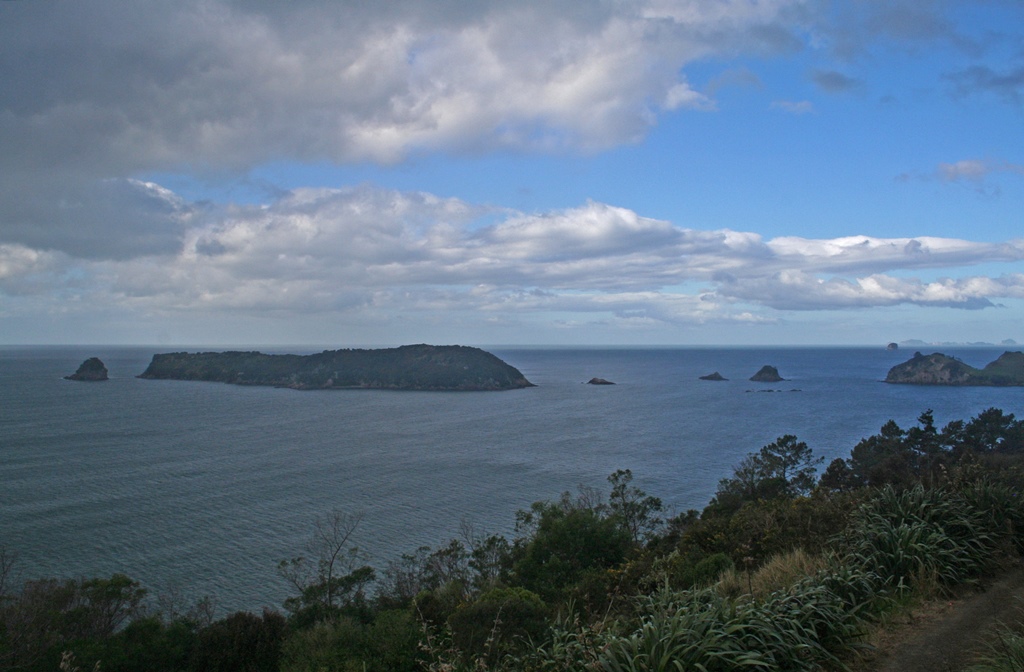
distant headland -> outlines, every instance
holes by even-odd
[[[925,355],[917,351],[911,359],[890,369],[885,379],[887,383],[926,385],[967,386],[1024,386],[1024,353],[1006,351],[998,358],[981,369],[973,367],[953,357],[940,353]]]
[[[145,379],[195,380],[243,385],[283,387],[302,390],[321,389],[378,389],[424,391],[492,391],[518,389],[534,386],[519,371],[489,352],[469,346],[437,346],[420,344],[384,349],[343,349],[308,355],[276,355],[241,351],[155,354],[147,369],[137,377]]]

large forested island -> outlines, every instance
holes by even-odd
[[[147,369],[138,377],[148,379],[196,380],[246,385],[274,386],[298,389],[378,389],[440,391],[483,391],[516,389],[534,386],[520,372],[494,355],[478,348],[463,346],[437,346],[421,344],[384,349],[342,349],[307,355],[276,355],[243,351],[155,354]]]
[[[906,384],[960,386],[1024,386],[1024,352],[1006,352],[980,370],[955,358],[937,352],[927,356],[917,351],[910,360],[894,367],[888,373],[884,382]]]

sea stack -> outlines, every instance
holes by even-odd
[[[775,366],[765,365],[753,376],[749,380],[756,382],[780,382],[786,380],[779,375],[779,373]]]
[[[723,377],[720,373],[716,371],[710,374],[698,377],[700,380],[711,381],[726,381],[727,379]]]
[[[87,359],[82,363],[74,374],[65,376],[65,379],[69,380],[89,382],[98,382],[108,380],[108,370],[100,359],[96,357],[92,357]]]

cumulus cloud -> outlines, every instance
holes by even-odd
[[[545,2],[396,2],[380,5],[357,2],[301,2],[279,7],[266,3],[188,0],[172,3],[138,0],[129,9],[118,3],[85,3],[57,0],[42,7],[35,3],[5,3],[0,9],[0,62],[7,63],[0,105],[0,142],[7,150],[1,165],[40,168],[106,166],[117,174],[190,165],[239,168],[274,159],[393,162],[415,149],[457,149],[501,146],[599,148],[635,140],[647,130],[659,108],[706,107],[711,103],[679,75],[682,65],[709,54],[772,46],[757,30],[795,31],[783,13],[801,0],[773,0],[757,3],[642,2],[638,3]]]
[[[20,245],[0,245],[0,282],[13,278],[28,276],[50,268],[51,255]]]
[[[402,192],[365,186],[342,189],[300,189],[266,205],[227,208],[187,220],[176,250],[130,259],[81,260],[20,245],[0,245],[0,292],[22,295],[87,297],[92,305],[122,305],[152,314],[326,314],[382,317],[413,313],[436,316],[473,312],[478,316],[541,315],[555,322],[567,315],[586,315],[624,327],[776,320],[764,310],[835,310],[904,304],[969,309],[992,307],[1002,298],[1024,298],[1024,275],[950,277],[932,281],[899,276],[1002,262],[1024,262],[1024,240],[989,243],[929,237],[887,239],[862,236],[822,239],[783,237],[766,240],[752,232],[689,229],[604,203],[590,202],[565,210],[533,214],[497,210],[420,192]],[[134,185],[187,213],[195,208],[155,185]]]

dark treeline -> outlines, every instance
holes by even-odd
[[[1024,480],[1024,421],[991,408],[974,418],[936,427],[930,410],[921,415],[916,426],[904,429],[891,421],[828,466],[795,436],[785,435],[739,462],[704,509],[668,517],[660,499],[635,487],[630,470],[615,471],[604,490],[583,488],[518,512],[513,537],[480,533],[465,523],[460,536],[437,548],[421,547],[378,569],[365,564],[357,546],[361,517],[336,510],[317,520],[307,547],[277,568],[294,590],[280,611],[240,612],[216,619],[209,599],[187,605],[167,596],[153,596],[129,577],[15,582],[18,561],[12,552],[0,554],[0,669],[33,671],[74,670],[260,671],[569,670],[814,670],[836,665],[854,653],[865,628],[915,594],[942,592],[983,578],[1018,557],[1024,538],[1024,506],[1017,495]]]

